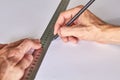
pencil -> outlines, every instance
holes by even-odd
[[[78,13],[69,21],[67,22],[66,26],[70,26],[82,13],[96,0],[90,0]],[[54,38],[55,39],[59,36],[57,35],[55,35]]]

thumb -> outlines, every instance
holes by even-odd
[[[59,32],[61,36],[65,37],[68,36],[72,36],[77,37],[79,31],[78,27],[72,26],[67,27],[69,26],[64,26],[66,27],[61,27],[60,32]]]

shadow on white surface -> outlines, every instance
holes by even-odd
[[[96,43],[92,42],[83,41],[79,42],[79,44],[74,45],[70,43],[64,44],[60,39],[53,41],[45,57],[41,67],[38,73],[38,75],[35,80],[119,80],[120,78],[119,74],[120,74],[120,54],[120,46],[101,44]]]

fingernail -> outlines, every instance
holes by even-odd
[[[36,50],[32,48],[27,52],[27,53],[31,54]]]

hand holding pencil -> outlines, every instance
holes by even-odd
[[[91,0],[84,6],[80,5],[80,6],[74,8],[66,11],[60,14],[60,15],[55,25],[54,29],[54,33],[55,35],[57,34],[61,37],[64,42],[72,41],[73,43],[77,43],[78,41],[82,39],[89,40],[95,40],[93,41],[97,40],[95,38],[95,34],[97,34],[99,33],[95,31],[97,30],[92,27],[90,27],[90,26],[94,25],[95,27],[94,23],[97,24],[105,24],[105,23],[93,14],[88,10],[86,9],[96,0]],[[94,34],[90,35],[92,34],[88,34],[92,32]],[[88,30],[90,29],[91,28],[91,31],[89,31]],[[89,32],[85,32],[87,31],[88,31]],[[55,37],[57,37],[56,35]]]
[[[95,41],[101,43],[116,44],[120,44],[120,26],[118,25],[113,25],[105,22],[99,18],[91,12],[88,10],[86,10],[72,22],[73,23],[69,25],[69,28],[67,24],[71,21],[71,17],[72,19],[78,12],[79,11],[82,9],[83,9],[84,6],[81,5],[76,7],[61,13],[54,27],[54,33],[55,35],[58,34],[64,42],[70,42],[68,41],[75,43],[76,43],[81,40]]]
[[[103,42],[103,43],[106,41],[102,40],[104,41],[101,40],[102,36],[102,30],[106,28],[108,26],[104,26],[108,24],[106,23],[96,16],[91,12],[89,10],[85,10],[91,5],[89,4],[90,5],[85,8],[86,5],[84,6],[81,5],[74,8],[61,13],[56,22],[54,29],[54,33],[55,35],[57,34],[61,37],[64,42],[70,42],[68,41],[75,43],[76,43],[80,40],[86,40],[90,41]],[[81,12],[82,10],[82,13],[79,14],[79,12]],[[76,14],[77,16],[75,19]],[[74,19],[74,20],[71,19],[75,18]],[[92,1],[94,0],[90,0]],[[84,7],[84,11],[83,9]]]
[[[70,42],[76,43],[80,40],[82,39],[84,40],[88,40],[95,41],[99,40],[100,36],[99,38],[99,34],[101,34],[100,29],[102,29],[102,27],[98,25],[105,25],[106,23],[97,17],[91,12],[88,10],[86,10],[75,20],[73,22],[69,27],[64,25],[68,24],[68,20],[69,22],[78,12],[79,11],[82,9],[83,9],[84,6],[80,5],[81,6],[78,6],[74,8],[61,13],[55,25],[54,30],[54,34],[58,34],[62,39],[65,42],[72,41]],[[98,37],[97,35],[98,33]]]

